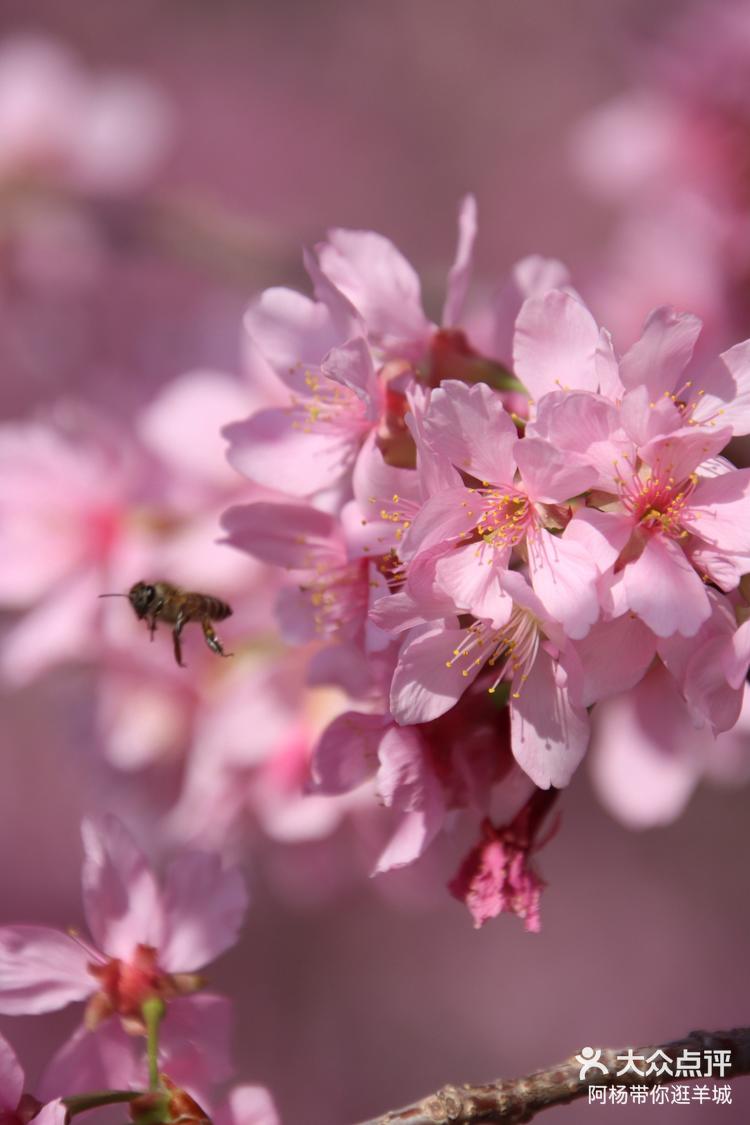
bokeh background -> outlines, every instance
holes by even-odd
[[[161,229],[134,228],[125,209],[107,210],[92,281],[82,266],[78,236],[60,235],[57,265],[47,271],[6,246],[0,297],[0,408],[6,421],[25,419],[71,394],[115,414],[123,429],[160,388],[189,367],[241,368],[241,310],[255,291],[271,284],[303,284],[300,253],[331,225],[371,228],[389,235],[418,267],[434,312],[453,249],[458,198],[473,190],[479,202],[478,276],[489,285],[527,252],[564,259],[594,308],[619,210],[587,189],[572,159],[572,136],[586,114],[633,84],[642,55],[689,5],[671,0],[523,0],[363,0],[275,0],[139,0],[60,4],[58,0],[1,0],[0,36],[34,33],[60,41],[94,72],[126,68],[154,82],[172,112],[171,137],[148,190],[163,208]],[[282,848],[257,838],[246,859],[254,902],[241,944],[211,971],[212,984],[235,997],[238,1075],[271,1087],[286,1123],[350,1125],[445,1083],[527,1073],[582,1047],[663,1041],[696,1027],[719,1028],[748,1023],[748,796],[743,788],[701,788],[676,824],[643,832],[629,831],[604,812],[584,768],[563,798],[563,826],[538,861],[547,883],[541,936],[525,935],[517,918],[503,917],[476,933],[463,909],[443,892],[438,868],[368,881],[346,825],[328,846]],[[129,817],[140,799],[137,778],[101,766],[93,721],[95,682],[85,668],[65,667],[3,692],[0,736],[0,920],[80,924],[78,822],[83,811],[105,807]],[[555,1120],[742,1122],[750,1115],[750,1091],[738,1080],[732,1107],[571,1107],[551,1112]],[[1,1020],[33,1077],[76,1016],[65,1011],[47,1021]]]

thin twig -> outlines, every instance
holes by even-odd
[[[581,1061],[574,1056],[557,1066],[515,1080],[501,1080],[485,1085],[447,1086],[411,1105],[383,1114],[359,1125],[513,1125],[529,1121],[542,1110],[587,1096],[589,1086],[638,1086],[647,1088],[690,1080],[686,1075],[676,1078],[655,1072],[643,1075],[630,1071],[618,1076],[626,1049],[602,1049],[600,1059],[608,1069],[607,1075],[595,1070],[581,1080]],[[686,1051],[699,1052],[729,1051],[731,1064],[722,1078],[722,1083],[750,1073],[750,1027],[721,1032],[693,1031],[684,1039],[661,1045],[634,1049],[634,1055],[648,1058],[660,1051],[675,1065],[676,1059]]]

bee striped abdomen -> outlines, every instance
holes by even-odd
[[[232,608],[226,603],[217,598],[210,596],[204,596],[204,613],[213,620],[218,621],[224,620],[232,614]]]

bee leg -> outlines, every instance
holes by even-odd
[[[153,642],[155,633],[157,629],[157,617],[163,607],[163,599],[160,599],[151,611],[148,618],[148,624],[150,636],[150,641]]]
[[[182,660],[181,635],[182,630],[185,623],[185,618],[180,610],[177,616],[173,631],[173,638],[174,652],[176,663],[181,667],[186,667]]]
[[[215,632],[209,618],[204,616],[201,620],[201,624],[205,640],[209,648],[218,655],[225,657],[233,656],[233,653],[226,653],[223,648],[222,644]]]

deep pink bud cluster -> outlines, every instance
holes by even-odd
[[[380,870],[414,861],[459,808],[501,826],[521,810],[536,788],[565,787],[586,752],[597,704],[665,675],[690,725],[713,736],[734,726],[740,713],[750,651],[742,577],[750,571],[750,470],[737,470],[722,454],[731,437],[750,432],[750,342],[731,348],[708,370],[693,371],[692,354],[701,326],[696,318],[661,307],[650,315],[640,339],[621,358],[556,263],[530,259],[519,264],[498,296],[473,317],[464,314],[476,220],[471,198],[461,208],[459,246],[449,280],[442,327],[430,323],[422,310],[419,283],[411,267],[387,240],[368,232],[334,231],[307,262],[315,291],[312,300],[283,289],[265,292],[246,313],[252,352],[265,380],[273,374],[289,388],[288,401],[227,428],[231,463],[253,479],[295,494],[287,501],[235,507],[224,516],[229,542],[292,573],[279,605],[279,617],[288,640],[321,642],[309,666],[313,682],[336,684],[353,698],[353,707],[325,730],[314,757],[314,789],[340,794],[373,779],[380,801],[398,811],[397,829],[376,867]],[[539,885],[514,860],[501,863],[496,884],[515,879],[515,889],[466,897],[478,921],[505,908],[535,919]],[[646,740],[660,737],[660,708],[645,706],[640,718]]]

